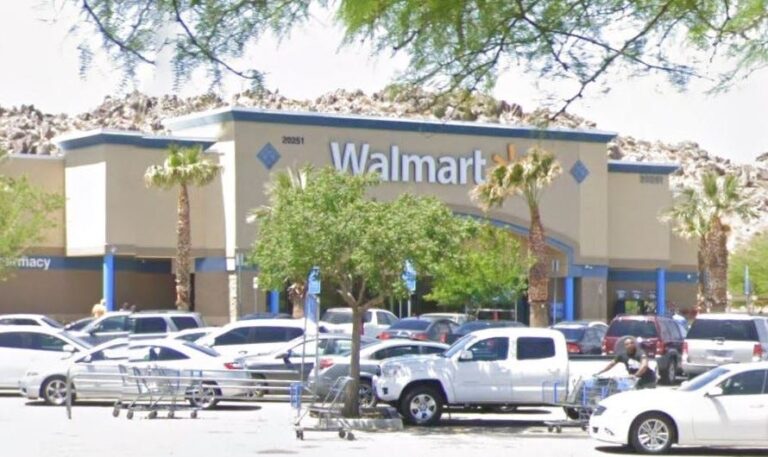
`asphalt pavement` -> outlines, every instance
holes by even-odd
[[[188,413],[178,413],[174,420],[162,416],[149,420],[144,413],[138,413],[133,420],[126,419],[124,411],[118,418],[112,418],[112,406],[107,403],[93,403],[74,407],[72,419],[67,419],[65,408],[47,406],[12,395],[0,395],[0,451],[3,456],[109,457],[162,456],[183,456],[188,457],[282,455],[353,457],[406,455],[413,456],[441,456],[504,455],[568,457],[634,455],[629,449],[599,443],[588,438],[586,433],[577,428],[564,429],[561,434],[548,433],[543,421],[565,418],[557,408],[529,408],[506,414],[451,414],[436,428],[408,428],[399,432],[355,432],[355,441],[342,440],[335,433],[306,431],[304,441],[296,440],[293,428],[295,413],[288,404],[271,402],[251,403],[225,403],[217,410],[200,412],[198,419],[190,419]],[[672,455],[699,456],[765,456],[765,450],[712,450],[699,448],[675,449]],[[312,425],[312,420],[306,420],[303,425]]]

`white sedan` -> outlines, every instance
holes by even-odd
[[[657,454],[667,452],[672,445],[692,445],[712,447],[751,447],[768,448],[768,362],[727,365],[714,369],[695,378],[678,389],[671,390],[659,389],[632,391],[611,396],[600,403],[590,419],[589,432],[592,437],[602,441],[631,446],[640,453]]]
[[[72,358],[36,365],[29,368],[19,384],[21,394],[32,400],[42,398],[47,404],[60,405],[66,403],[66,383],[67,371],[71,370],[75,399],[115,399],[120,397],[125,385],[119,371],[119,365],[134,367],[159,367],[185,371],[201,371],[203,388],[190,390],[189,403],[204,409],[213,408],[221,398],[230,398],[247,396],[252,392],[254,384],[247,372],[240,370],[241,366],[222,357],[214,350],[188,342],[164,339],[158,340],[132,341],[121,339],[107,342]]]

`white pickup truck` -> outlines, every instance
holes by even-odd
[[[561,332],[549,329],[512,327],[481,330],[465,336],[440,355],[399,358],[384,362],[373,383],[377,397],[397,408],[407,423],[418,425],[432,425],[438,422],[445,406],[474,407],[554,405],[565,401],[570,385],[579,377],[591,375],[606,365],[609,360],[593,360],[581,362],[569,362],[566,342]],[[617,372],[627,373],[622,367]]]

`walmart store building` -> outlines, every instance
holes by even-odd
[[[60,157],[15,156],[1,165],[2,174],[27,175],[34,183],[66,196],[66,207],[56,215],[58,227],[17,262],[16,276],[0,284],[0,312],[35,312],[70,319],[87,314],[92,304],[104,297],[113,308],[126,301],[143,309],[171,307],[175,299],[171,259],[175,251],[176,192],[145,188],[142,175],[149,165],[162,163],[168,145],[202,146],[209,158],[223,165],[223,175],[209,186],[191,191],[194,274],[194,307],[212,323],[223,323],[242,313],[277,309],[282,294],[258,289],[257,272],[236,261],[254,243],[255,227],[246,223],[247,212],[266,203],[264,188],[272,172],[309,163],[319,166],[331,165],[352,173],[379,172],[384,182],[375,192],[376,198],[387,199],[405,192],[438,197],[460,215],[483,216],[469,198],[469,190],[484,177],[495,153],[505,158],[510,150],[521,155],[535,144],[555,153],[564,171],[546,192],[541,207],[549,247],[550,295],[556,314],[564,318],[610,318],[617,312],[660,311],[672,304],[684,310],[694,305],[697,279],[695,247],[673,235],[669,227],[659,222],[659,214],[673,202],[668,179],[677,168],[675,164],[646,164],[606,160],[606,145],[615,134],[592,130],[542,129],[469,123],[452,123],[271,111],[230,107],[167,120],[172,136],[147,136],[136,132],[96,131],[70,134],[57,140],[63,153]],[[528,210],[521,199],[513,199],[486,216],[523,238],[528,230]]]

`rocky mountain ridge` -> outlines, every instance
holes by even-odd
[[[528,125],[546,125],[552,112],[542,109],[526,112],[520,105],[480,95],[436,99],[433,94],[418,89],[393,87],[368,95],[360,91],[335,90],[313,100],[299,100],[287,98],[276,92],[257,93],[248,91],[238,94],[227,101],[212,93],[185,99],[174,95],[152,97],[136,92],[120,97],[106,97],[103,102],[91,111],[76,115],[45,113],[31,105],[6,108],[0,107],[0,148],[15,154],[31,154],[54,155],[59,153],[51,138],[67,132],[103,128],[139,131],[158,134],[167,133],[161,121],[167,118],[230,105],[256,107],[275,110],[319,112],[417,119],[474,121],[485,123]],[[644,162],[671,162],[680,164],[681,168],[670,179],[674,188],[696,184],[704,171],[713,171],[719,174],[733,173],[754,193],[755,206],[761,216],[751,223],[735,225],[733,241],[736,246],[768,228],[768,153],[761,155],[754,164],[737,164],[707,152],[694,142],[684,142],[675,144],[637,139],[630,136],[619,136],[609,144],[606,153],[610,159]],[[594,122],[566,113],[549,125],[571,128],[595,129]]]

